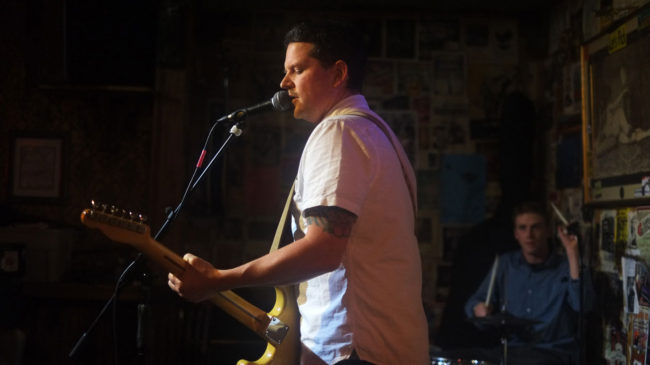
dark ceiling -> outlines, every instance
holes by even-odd
[[[288,0],[273,2],[265,0],[214,1],[206,0],[200,0],[200,7],[212,10],[234,9],[261,10],[295,10],[299,11],[314,10],[324,10],[339,11],[344,10],[374,12],[392,11],[401,13],[423,11],[479,13],[529,13],[547,10],[557,4],[565,2],[568,0],[431,0],[427,1],[421,0],[332,0],[324,1]]]
[[[375,0],[366,2],[368,5],[390,9],[429,10],[439,10],[456,11],[479,12],[489,11],[490,12],[497,12],[501,11],[510,12],[535,11],[536,10],[547,9],[562,0],[433,0],[429,1],[417,0]]]

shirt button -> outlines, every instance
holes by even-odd
[[[530,289],[528,289],[528,294],[532,294],[532,290]]]
[[[528,307],[526,310],[527,313],[530,313],[531,311],[530,307],[529,309]]]

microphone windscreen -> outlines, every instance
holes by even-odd
[[[282,90],[277,92],[276,92],[272,98],[272,102],[273,108],[277,111],[287,111],[293,107],[292,101],[291,103],[291,98],[286,90]]]

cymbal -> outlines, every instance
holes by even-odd
[[[479,325],[495,327],[500,328],[517,328],[529,326],[541,323],[540,321],[536,320],[529,319],[516,317],[508,313],[504,312],[500,312],[489,316],[483,317],[477,317],[469,318],[468,320],[473,323]]]

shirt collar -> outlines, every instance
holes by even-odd
[[[527,266],[534,269],[544,269],[554,267],[558,265],[560,261],[560,257],[558,253],[554,251],[549,252],[549,256],[543,263],[539,264],[531,264],[526,261],[522,252],[519,249],[517,257],[517,263],[521,266]]]
[[[343,99],[336,103],[327,113],[323,120],[333,115],[337,110],[349,108],[357,108],[370,109],[364,96],[360,94],[354,94]]]

